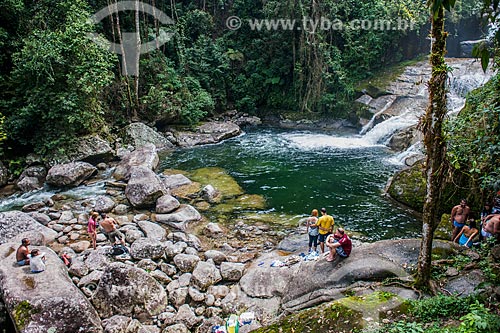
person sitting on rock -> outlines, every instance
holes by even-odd
[[[45,254],[40,252],[38,249],[34,249],[31,251],[30,268],[31,272],[34,273],[39,273],[44,271],[46,267],[45,264],[45,259],[46,261]]]
[[[22,243],[17,250],[16,255],[16,261],[19,266],[29,265],[30,261],[29,252],[30,254],[29,246],[31,241],[27,238],[23,238],[21,242],[23,242]]]
[[[470,248],[472,245],[472,240],[479,232],[479,231],[476,227],[476,223],[473,218],[469,220],[469,226],[465,225],[460,232],[456,237],[453,242],[457,242],[461,245],[466,246]]]
[[[332,235],[329,235],[326,242],[326,246],[328,247],[330,252],[326,259],[328,261],[333,261],[336,257],[337,253],[340,257],[346,258],[350,255],[352,248],[352,242],[348,236],[345,232],[343,228],[337,228],[336,232]]]
[[[100,226],[104,231],[104,232],[110,241],[113,245],[119,243],[121,243],[124,247],[125,245],[125,238],[123,234],[118,230],[117,229],[118,224],[115,219],[106,215],[107,214],[103,213],[101,215],[102,220],[100,224]]]

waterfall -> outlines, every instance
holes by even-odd
[[[389,99],[385,96],[370,101],[369,106],[384,105],[375,110],[372,117],[359,133],[358,141],[373,145],[378,144],[386,145],[395,133],[417,124],[419,119],[425,112],[428,95],[426,89],[422,89],[422,82],[427,82],[430,77],[430,67],[426,64],[419,63],[406,69],[405,73],[387,89],[394,93],[395,98]],[[465,105],[465,97],[471,91],[485,84],[491,77],[493,73],[491,71],[484,73],[479,62],[473,59],[447,59],[447,63],[452,67],[447,84],[448,94],[448,103],[449,115],[457,114]],[[420,152],[420,145],[414,145],[394,159],[390,160],[395,163],[403,163],[406,159]]]

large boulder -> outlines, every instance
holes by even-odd
[[[417,211],[422,211],[425,198],[426,188],[426,181],[423,175],[422,168],[423,168],[422,161],[409,168],[400,171],[393,176],[387,189],[387,193],[395,200]]]
[[[130,178],[125,190],[125,195],[133,207],[149,207],[154,205],[159,197],[163,196],[166,190],[163,184],[157,175],[150,169],[142,166],[131,167]]]
[[[191,147],[197,145],[217,143],[225,139],[239,135],[241,131],[240,127],[234,123],[230,122],[210,122],[201,125],[195,132],[185,132],[181,131],[174,133],[176,139],[178,144],[183,147]]]
[[[146,144],[142,146],[137,148],[132,152],[124,156],[114,171],[113,176],[116,180],[123,180],[127,181],[130,177],[131,168],[135,167],[140,166],[153,170],[158,166],[159,160],[155,145],[151,144]]]
[[[156,148],[160,150],[165,149],[171,149],[175,146],[165,137],[157,132],[152,128],[140,122],[136,122],[128,125],[123,130],[123,135],[124,143],[131,144],[135,147],[139,147],[148,144],[152,144],[156,146]]]
[[[63,332],[99,333],[103,332],[98,314],[87,299],[73,283],[69,277],[66,268],[63,263],[51,249],[44,247],[39,248],[46,255],[46,271],[36,274],[31,273],[28,266],[15,266],[15,255],[18,244],[8,243],[0,246],[0,288],[3,300],[18,332],[26,333]]]
[[[33,244],[47,244],[55,240],[57,232],[43,225],[32,218],[29,214],[18,211],[9,211],[0,213],[0,244],[26,237],[30,238]]]
[[[220,264],[220,268],[221,274],[223,279],[227,281],[238,281],[243,276],[244,268],[245,270],[245,265],[241,263],[223,262]]]
[[[195,208],[190,205],[181,205],[176,211],[170,214],[156,214],[155,219],[156,222],[167,224],[169,226],[180,230],[185,231],[189,222],[197,221],[201,219],[201,215]]]
[[[131,246],[130,251],[131,256],[136,260],[145,259],[151,259],[155,260],[160,258],[164,255],[165,251],[162,243],[158,240],[150,238],[140,238],[134,242]]]
[[[101,162],[105,162],[110,161],[113,157],[113,151],[108,141],[104,140],[97,135],[90,135],[79,138],[74,145],[70,147],[69,151],[68,156],[73,162],[78,160],[88,162],[93,164],[97,164]]]
[[[194,284],[201,290],[206,290],[208,287],[213,285],[222,280],[221,274],[219,270],[211,260],[207,261],[199,261],[192,273],[192,280]]]
[[[28,192],[42,188],[47,174],[47,171],[45,167],[41,165],[31,166],[25,169],[20,176],[17,185],[20,190],[24,192]]]
[[[41,181],[35,177],[31,177],[27,176],[28,177],[24,177],[17,182],[17,187],[24,193],[40,189],[43,187],[44,180]]]
[[[199,257],[195,255],[185,254],[180,253],[180,254],[175,255],[173,259],[174,263],[178,267],[180,271],[185,272],[192,272],[197,265],[200,261]]]
[[[94,166],[88,163],[84,162],[72,162],[65,164],[59,164],[52,167],[48,172],[46,179],[46,183],[53,186],[57,187],[74,186],[78,186],[84,181],[92,176],[97,170]]]
[[[159,314],[165,309],[168,304],[167,294],[163,287],[152,277],[148,273],[141,269],[121,263],[112,263],[106,269],[100,280],[98,287],[92,297],[92,302],[101,317],[109,317],[113,315],[121,315],[148,318]]]

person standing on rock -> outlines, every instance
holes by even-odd
[[[324,244],[326,239],[332,232],[334,224],[334,220],[333,217],[327,214],[326,208],[321,208],[321,212],[322,216],[318,219],[317,224],[319,231],[319,239],[320,247],[323,254],[324,252]]]
[[[16,255],[16,261],[19,266],[29,265],[30,261],[30,256],[29,258],[30,250],[29,251],[30,240],[27,238],[23,238],[21,242],[22,243],[17,250]]]
[[[450,218],[450,222],[452,222],[453,231],[452,234],[451,241],[454,241],[457,236],[460,232],[463,227],[464,227],[470,213],[470,209],[467,205],[467,201],[465,199],[461,199],[460,204],[453,207]]]
[[[118,223],[113,218],[108,216],[104,213],[102,213],[101,216],[102,220],[100,224],[106,235],[112,244],[114,245],[119,241],[124,247],[125,245],[125,238],[123,234],[118,230],[117,229]]]
[[[97,228],[97,220],[99,216],[100,215],[96,212],[93,212],[89,218],[88,222],[88,226],[87,230],[92,241],[92,245],[94,250],[96,249]]]
[[[315,252],[317,251],[317,246],[319,231],[317,224],[316,224],[318,220],[318,211],[317,209],[313,209],[311,215],[312,216],[308,218],[306,222],[306,232],[308,233],[309,241],[308,245],[309,247],[308,252],[311,253],[312,247]]]

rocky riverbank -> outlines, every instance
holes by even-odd
[[[327,262],[321,257],[308,261],[297,255],[305,247],[306,236],[291,237],[300,232],[295,223],[280,228],[250,213],[237,218],[231,217],[232,207],[265,208],[265,201],[262,197],[245,194],[237,184],[221,170],[210,168],[189,175],[179,170],[168,170],[160,174],[155,172],[159,159],[158,154],[175,148],[214,143],[241,133],[240,124],[259,124],[259,119],[236,113],[229,113],[213,121],[190,129],[163,129],[157,132],[143,124],[137,123],[127,126],[112,144],[95,136],[84,138],[65,156],[52,156],[45,164],[33,155],[27,159],[28,166],[18,179],[12,179],[11,190],[32,191],[44,187],[59,188],[104,182],[104,193],[80,199],[58,194],[44,200],[26,205],[19,210],[0,213],[0,294],[5,307],[19,332],[63,331],[168,333],[173,332],[209,332],[212,325],[221,324],[228,315],[249,310],[256,314],[257,319],[251,326],[241,327],[243,332],[271,323],[286,313],[299,311],[329,301],[342,298],[353,289],[359,292],[376,287],[381,280],[394,277],[409,279],[418,255],[418,240],[383,241],[369,245],[357,243],[352,256],[344,261]],[[91,211],[106,212],[116,219],[130,249],[130,255],[111,256],[109,243],[103,233],[98,233],[96,250],[91,249],[86,226]],[[49,269],[41,274],[30,274],[26,268],[15,266],[14,252],[23,237],[29,237],[34,247],[40,247],[47,255]],[[206,214],[212,209],[227,213],[229,223],[222,223]],[[435,245],[441,254],[455,253],[457,248],[444,241]],[[74,259],[68,270],[58,257],[64,251]],[[283,120],[281,126],[288,126],[317,126],[312,122],[296,122]],[[462,289],[464,276],[452,275],[450,281]],[[409,290],[398,290],[397,294],[404,298],[415,297]],[[472,287],[482,280],[479,272],[472,273]],[[337,129],[348,125],[340,122],[329,125]],[[0,171],[0,178],[4,183],[10,176]],[[287,263],[282,267],[275,267],[271,264],[277,261]],[[381,105],[370,100],[368,106]],[[396,103],[390,110],[398,109]]]

